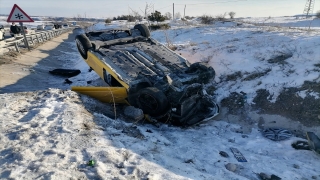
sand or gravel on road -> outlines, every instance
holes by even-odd
[[[74,34],[70,31],[59,36],[49,41],[42,44],[36,48],[29,51],[25,51],[20,54],[15,52],[11,52],[1,55],[0,62],[0,93],[5,93],[20,92],[34,90],[39,90],[46,89],[50,87],[55,88],[70,88],[64,84],[64,79],[61,77],[56,77],[49,74],[48,71],[52,70],[52,69],[61,67],[64,65],[62,57],[60,55],[62,51],[67,51],[72,48],[67,43],[73,43],[74,39]],[[51,78],[57,79],[61,79],[61,81],[56,81]]]

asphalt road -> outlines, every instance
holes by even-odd
[[[71,87],[67,84],[64,84],[65,77],[54,76],[49,73],[49,71],[57,68],[61,68],[65,63],[58,60],[62,52],[69,52],[76,51],[70,45],[70,43],[73,43],[75,35],[70,31],[50,40],[39,46],[31,51],[23,53],[15,59],[12,57],[13,61],[9,64],[4,64],[0,66],[0,93],[9,93],[30,91],[39,90],[43,90],[49,88],[55,88],[68,89]]]

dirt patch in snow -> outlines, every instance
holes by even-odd
[[[18,57],[20,53],[19,53],[15,51],[10,51],[0,56],[0,65],[3,64],[7,64],[11,63]]]
[[[0,65],[5,64],[10,64],[17,60],[18,57],[23,54],[27,52],[29,52],[29,51],[26,47],[22,46],[20,46],[19,49],[20,52],[17,52],[14,48],[10,49],[10,51],[5,53],[0,56]],[[41,45],[45,43],[35,43],[33,44],[29,44],[30,51],[34,50],[35,49]]]
[[[260,110],[265,113],[272,114],[278,114],[300,122],[304,125],[309,127],[316,126],[320,126],[320,102],[319,97],[312,95],[312,92],[320,93],[320,84],[313,82],[305,82],[302,87],[298,88],[288,88],[283,90],[278,97],[275,103],[271,103],[268,99],[272,96],[268,91],[262,90],[258,91],[257,95],[254,100],[255,103],[254,108]],[[305,97],[302,97],[298,94],[304,91]]]
[[[233,92],[230,96],[222,100],[221,103],[222,108],[227,108],[229,113],[235,115],[240,115],[248,110],[257,112],[260,114],[279,115],[290,119],[294,121],[302,124],[303,126],[310,127],[320,126],[320,101],[318,96],[320,93],[320,84],[315,82],[305,82],[302,87],[296,88],[287,88],[282,91],[274,103],[270,102],[272,95],[269,91],[265,89],[261,89],[257,91],[257,95],[253,101],[255,103],[246,109],[245,106],[249,106],[246,102],[246,94]]]

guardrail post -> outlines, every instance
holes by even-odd
[[[46,42],[48,39],[48,32],[46,32],[45,34],[46,38]]]
[[[16,42],[14,43],[16,51],[20,53],[18,45],[18,42]]]
[[[43,34],[41,34],[42,42],[44,42]]]
[[[30,37],[32,45],[34,45],[33,38],[32,34]]]
[[[38,43],[40,43],[40,41],[38,37],[38,34],[36,34],[36,38]]]

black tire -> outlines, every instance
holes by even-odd
[[[148,87],[146,88],[140,89],[138,92],[133,94],[129,95],[128,99],[130,104],[138,108],[142,109],[145,114],[149,114],[151,116],[156,117],[164,115],[168,112],[169,108],[169,103],[167,98],[163,92],[158,89],[154,87]]]
[[[128,99],[130,103],[130,105],[135,106],[133,107],[138,107],[138,104],[136,100],[136,96],[138,91],[144,88],[151,87],[150,83],[146,82],[141,82],[137,84],[130,85],[130,88],[128,94]]]
[[[134,29],[138,29],[140,31],[141,35],[147,38],[151,37],[150,36],[150,32],[147,26],[143,24],[138,24],[134,26]]]
[[[88,50],[92,48],[92,45],[90,41],[86,35],[84,34],[80,34],[75,37],[76,45],[77,43],[77,48],[81,56],[85,59],[87,59],[87,54]]]

